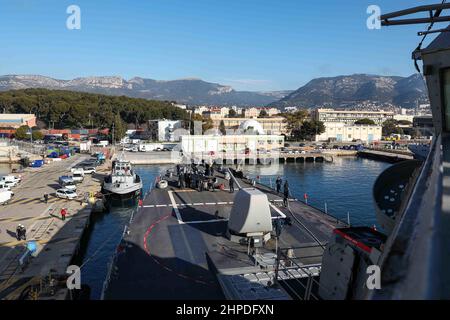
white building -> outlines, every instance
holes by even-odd
[[[376,125],[381,125],[385,121],[389,119],[393,119],[394,113],[390,111],[375,111],[353,110],[344,110],[326,109],[320,108],[312,111],[312,117],[314,120],[321,121],[325,123],[334,123],[338,122],[347,124],[348,125],[353,125],[357,121],[363,119],[369,119],[374,121]]]
[[[184,153],[196,154],[215,155],[220,152],[224,152],[242,154],[253,154],[258,151],[267,150],[278,150],[284,146],[284,136],[278,135],[249,135],[244,134],[240,135],[181,135],[181,146]]]
[[[407,121],[411,122],[411,126],[413,121],[414,116],[413,115],[401,114],[397,114],[393,116],[393,119],[399,121]]]
[[[199,107],[195,107],[194,112],[194,114],[198,114],[201,115],[205,112],[209,111],[209,108],[206,106],[197,106]]]
[[[149,120],[149,131],[153,140],[162,142],[167,141],[173,142],[175,139],[174,130],[182,128],[182,121],[178,120],[171,120],[161,119],[159,120]]]
[[[319,135],[315,135],[315,141],[326,141],[333,142],[331,141],[342,142],[349,142],[361,140],[362,142],[366,142],[370,143],[374,141],[380,141],[382,137],[382,126],[376,125],[348,125],[344,123],[334,123],[330,122],[325,124],[325,132]]]

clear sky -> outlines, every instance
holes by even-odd
[[[410,54],[420,41],[416,31],[425,30],[426,26],[401,26],[370,30],[366,28],[367,8],[371,3],[379,5],[383,13],[438,1],[402,0],[232,0],[131,0],[127,1],[105,0],[0,0],[0,74],[40,74],[61,79],[97,75],[117,75],[128,79],[135,76],[164,80],[184,78],[200,78],[207,81],[230,85],[239,90],[269,90],[296,89],[315,77],[360,73],[407,76],[415,72]],[[75,4],[81,8],[81,30],[66,29],[67,6]]]

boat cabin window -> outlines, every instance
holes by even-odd
[[[441,79],[442,83],[443,108],[444,125],[445,131],[449,132],[450,130],[450,68],[447,68],[442,71]]]

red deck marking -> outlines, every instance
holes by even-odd
[[[372,249],[363,243],[354,239],[342,231],[337,229],[334,229],[333,231],[334,233],[339,235],[345,239],[358,247],[363,250],[369,253],[371,253]]]
[[[210,285],[213,283],[208,283],[186,275],[175,271],[164,265],[153,256],[150,251],[147,244],[149,237],[149,236],[154,228],[155,227],[161,222],[167,219],[172,216],[172,213],[169,214],[164,216],[159,219],[151,225],[149,226],[144,235],[143,241],[143,245],[144,249],[149,256],[158,264],[167,271],[175,273],[178,276],[198,283],[206,285]]]

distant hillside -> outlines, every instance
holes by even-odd
[[[0,77],[0,91],[4,91],[14,89],[37,88],[58,89],[96,93],[112,95],[125,95],[131,97],[159,100],[165,100],[194,105],[206,104],[211,105],[235,105],[244,106],[265,105],[278,100],[290,92],[259,92],[237,91],[228,86],[203,81],[199,79],[186,79],[166,81],[162,81],[137,77],[127,80],[120,77],[88,77],[78,78],[71,80],[60,80],[38,75],[5,75]]]
[[[312,107],[324,106],[337,107],[353,106],[363,101],[367,101],[375,103],[390,103],[407,108],[412,108],[416,106],[417,101],[424,102],[428,101],[427,92],[424,82],[420,74],[415,74],[409,77],[385,76],[358,74],[353,75],[313,79],[304,86],[294,91],[285,97],[276,102],[269,104],[272,106],[298,106],[307,108]]]

